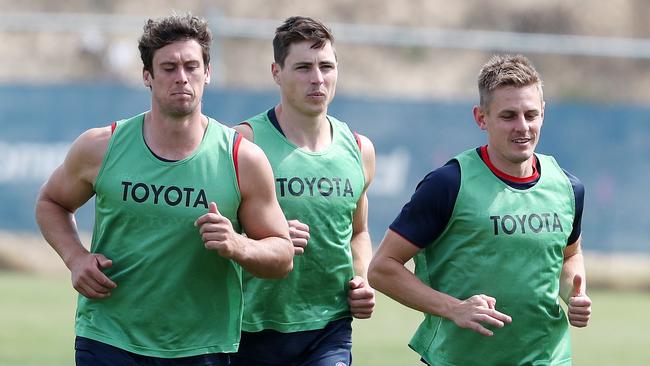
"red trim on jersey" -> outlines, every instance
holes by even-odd
[[[233,158],[236,175],[238,186],[240,186],[239,172],[238,165],[238,157],[239,147],[243,137],[244,136],[239,133],[237,133],[233,148]]]
[[[117,124],[117,122],[113,122],[111,125],[111,135],[113,134],[116,128]]]
[[[361,139],[358,133],[357,132],[353,132],[354,137],[360,150],[362,149],[362,146]]]
[[[539,173],[537,169],[537,160],[535,155],[533,154],[532,164],[533,170],[533,174],[528,177],[515,177],[501,171],[493,165],[489,157],[487,149],[487,145],[480,147],[481,156],[486,164],[493,173],[500,178],[516,183],[529,183],[533,182],[539,178]]]

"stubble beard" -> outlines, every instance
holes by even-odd
[[[181,118],[186,117],[194,113],[200,105],[200,101],[198,102],[194,100],[184,103],[173,103],[173,102],[163,106],[161,109],[168,115],[174,118]]]

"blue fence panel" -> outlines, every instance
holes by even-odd
[[[583,226],[585,248],[605,250],[648,250],[647,240],[650,235],[650,209],[647,204],[645,183],[650,172],[648,158],[650,135],[649,108],[641,106],[550,103],[547,107],[539,152],[554,155],[563,167],[578,176],[586,186],[586,201]],[[34,199],[40,186],[56,165],[60,164],[70,143],[81,133],[90,127],[105,126],[117,119],[125,118],[148,109],[150,98],[148,90],[113,85],[23,86],[0,86],[0,222],[0,229],[23,230],[36,230],[33,214]],[[412,193],[417,183],[429,171],[443,164],[456,153],[485,143],[484,133],[475,125],[471,112],[472,102],[426,102],[362,98],[339,95],[330,108],[330,113],[349,123],[353,129],[373,139],[377,153],[377,176],[369,193],[371,234],[375,243],[380,240],[389,224]],[[204,112],[230,126],[272,106],[279,100],[275,92],[209,89],[204,96]],[[77,222],[81,229],[90,230],[93,222],[92,202],[78,211]]]

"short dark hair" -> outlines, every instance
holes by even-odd
[[[212,40],[212,35],[206,20],[187,13],[182,15],[174,14],[166,17],[155,19],[148,19],[144,26],[144,31],[139,41],[138,47],[143,64],[143,69],[149,71],[153,77],[153,58],[155,51],[174,42],[181,40],[195,40],[201,45],[204,64],[207,66],[210,60],[210,48]]]
[[[480,101],[480,106],[487,111],[494,91],[499,88],[508,86],[523,87],[534,85],[539,89],[541,99],[543,98],[542,83],[541,77],[530,60],[522,55],[494,55],[490,59],[481,69],[478,79],[478,85]]]
[[[333,44],[334,38],[330,29],[321,22],[310,17],[298,16],[294,16],[285,20],[285,22],[276,29],[275,36],[273,40],[274,54],[274,62],[283,67],[286,59],[290,45],[297,42],[308,41],[314,42],[311,47],[313,49],[322,48],[328,40]]]

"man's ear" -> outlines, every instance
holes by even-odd
[[[210,83],[211,77],[211,66],[209,63],[206,68],[206,72],[205,85],[208,85]]]
[[[474,119],[477,125],[481,130],[485,130],[487,129],[486,116],[486,112],[479,106],[477,105],[473,107],[473,111]]]
[[[281,68],[279,64],[274,62],[274,63],[271,64],[271,70],[272,76],[275,82],[279,85],[280,81],[280,77],[279,75]]]
[[[145,69],[143,69],[143,83],[145,87],[151,88],[152,82],[153,77],[149,71]]]

